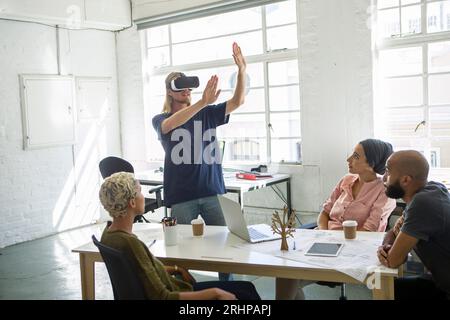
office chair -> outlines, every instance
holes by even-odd
[[[99,162],[99,169],[101,174],[104,179],[117,172],[127,172],[134,173],[134,169],[132,165],[127,161],[118,157],[110,156],[103,159]],[[149,192],[150,194],[155,193],[155,198],[145,198],[145,213],[149,212],[153,212],[160,207],[163,206],[163,203],[161,195],[161,191],[164,186],[157,186],[150,189]],[[150,222],[142,215],[137,215],[134,222]]]
[[[115,301],[116,300],[146,300],[145,290],[132,262],[128,259],[124,253],[120,251],[107,246],[99,242],[93,234],[92,239],[94,243],[99,250],[102,257],[106,265],[111,282]]]
[[[346,284],[344,283],[334,282],[322,281],[318,281],[317,283],[318,285],[329,286],[327,287],[333,288],[339,285],[340,287],[340,296],[339,300],[347,300],[346,293]],[[314,229],[317,227],[317,223],[315,222],[307,224],[300,225],[299,229]]]

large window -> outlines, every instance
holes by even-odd
[[[296,0],[289,0],[268,5],[185,21],[144,30],[142,38],[145,43],[144,62],[146,110],[146,118],[150,119],[155,115],[161,112],[165,95],[164,80],[167,74],[173,71],[180,71],[200,77],[200,87],[192,92],[193,104],[200,99],[204,87],[208,79],[214,74],[218,75],[222,92],[217,102],[227,101],[232,95],[236,80],[236,67],[232,58],[232,42],[237,42],[241,47],[247,61],[247,91],[245,104],[233,113],[228,124],[218,128],[218,138],[226,142],[224,162],[252,163],[271,162],[301,163],[301,155],[300,106],[297,26]],[[163,160],[164,153],[149,121],[146,121],[150,148],[147,159],[156,160]]]
[[[396,149],[415,149],[424,153],[433,168],[450,168],[450,1],[400,0],[378,0],[376,56],[377,60],[376,71],[378,75],[376,98],[377,116],[377,135],[392,141]]]

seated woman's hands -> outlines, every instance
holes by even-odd
[[[195,284],[196,282],[195,278],[185,269],[181,267],[179,267],[175,265],[176,266],[165,266],[165,268],[166,270],[169,275],[180,275],[182,278],[182,280],[191,284]]]
[[[229,292],[218,288],[214,288],[214,289],[216,292],[216,299],[219,300],[237,300],[236,296],[233,294]]]

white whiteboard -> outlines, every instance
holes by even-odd
[[[50,147],[60,145],[69,145],[75,143],[75,123],[74,100],[74,84],[73,77],[68,76],[48,75],[20,75],[20,84],[24,141],[24,149],[30,149]]]
[[[110,93],[111,81],[111,77],[76,77],[78,116],[77,117],[79,121],[85,120],[98,119],[102,120],[109,115],[111,108]]]

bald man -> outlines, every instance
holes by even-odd
[[[395,284],[395,299],[450,299],[450,194],[444,185],[440,183],[427,181],[429,166],[427,161],[421,153],[411,150],[394,152],[387,161],[385,176],[383,177],[388,197],[396,199],[402,198],[407,203],[403,216],[392,230],[387,233],[382,245],[378,250],[378,258],[382,264],[389,267],[396,268],[405,262],[410,251],[414,250],[431,274],[414,277],[408,277],[396,279]]]

